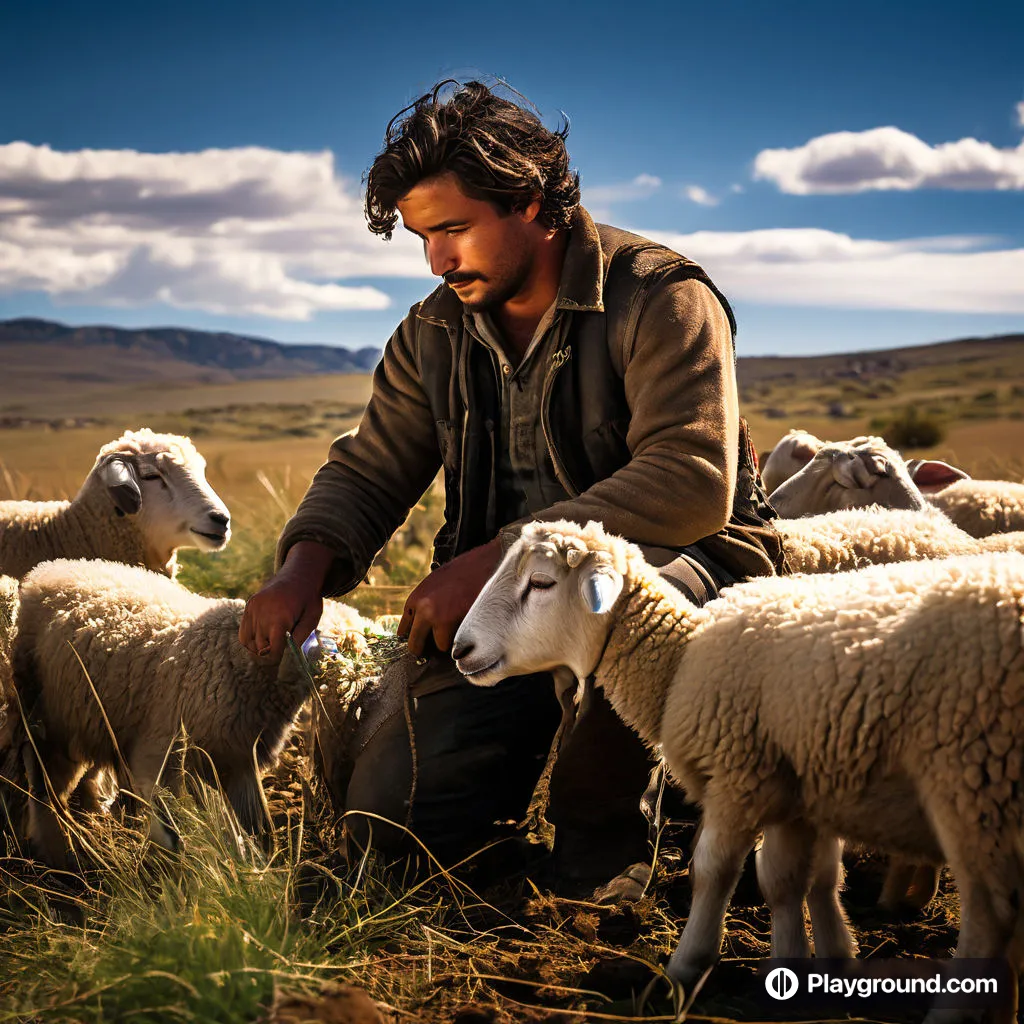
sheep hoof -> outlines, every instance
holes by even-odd
[[[676,1022],[684,1020],[695,999],[713,968],[714,964],[703,965],[689,961],[677,961],[675,953],[665,970],[674,987]]]

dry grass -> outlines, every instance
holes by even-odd
[[[325,981],[347,981],[367,990],[392,1020],[471,1024],[671,1018],[664,988],[643,1007],[638,994],[660,973],[688,911],[686,853],[693,831],[683,828],[663,850],[653,893],[635,907],[614,910],[554,898],[531,882],[528,855],[539,847],[506,843],[449,872],[434,870],[414,880],[367,861],[347,865],[339,853],[339,825],[299,737],[268,783],[277,826],[273,855],[230,841],[219,803],[184,800],[171,807],[185,841],[182,855],[168,862],[148,853],[137,832],[108,818],[93,823],[93,853],[82,878],[39,874],[14,848],[2,865],[0,908],[0,1021],[269,1021],[275,992],[317,993]],[[353,425],[368,380],[343,378],[140,390],[112,389],[32,398],[33,416],[96,416],[104,422],[66,430],[37,425],[0,430],[0,497],[71,497],[80,485],[100,445],[127,427],[148,426],[194,434],[209,463],[209,479],[234,512],[235,535],[227,551],[216,555],[185,554],[181,576],[188,585],[206,592],[245,596],[271,572],[274,541],[337,432]],[[822,411],[842,381],[793,380],[748,385],[768,390],[746,401],[758,448],[768,447],[789,426],[802,426],[825,437],[852,436],[923,387],[945,411],[957,409],[961,383],[945,385],[899,374],[852,399],[857,415],[837,420]],[[986,416],[949,420],[947,440],[939,452],[978,475],[1024,476],[1024,419],[1017,417],[1016,369],[1002,366],[1003,379],[972,377],[967,390],[997,390],[996,403],[982,402]],[[894,922],[872,910],[881,866],[868,858],[852,858],[848,902],[865,954],[946,955],[955,942],[956,898],[947,881],[929,917]],[[697,1019],[766,1019],[753,966],[768,949],[767,917],[748,877],[733,904],[725,959],[702,994]],[[371,579],[351,599],[367,614],[399,610],[407,591],[427,570],[431,537],[440,517],[441,492],[435,487],[375,563]],[[762,411],[772,403],[786,404],[787,420],[769,419]]]

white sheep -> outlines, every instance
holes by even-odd
[[[834,442],[823,445],[804,467],[770,493],[770,501],[781,517],[790,519],[842,509],[879,505],[890,508],[925,509],[927,502],[913,481],[901,456],[878,437],[863,437],[850,442]]]
[[[91,471],[73,501],[0,501],[0,572],[19,578],[42,561],[59,558],[102,558],[146,567],[173,577],[176,571],[176,549],[195,546],[205,551],[221,550],[230,539],[230,516],[227,508],[205,479],[205,461],[188,438],[170,434],[157,434],[146,428],[129,432],[102,447]]]
[[[938,510],[929,508],[916,511],[869,506],[798,518],[775,520],[774,525],[782,537],[789,565],[794,572],[817,573],[847,571],[871,565],[983,553],[987,551],[1024,551],[1024,532],[1001,534],[981,539],[975,538],[956,526]]]
[[[12,577],[0,576],[0,757],[10,747],[15,728],[19,718],[14,697],[14,689],[11,658],[19,604],[18,581]]]
[[[160,574],[111,562],[58,560],[36,566],[22,582],[19,622],[14,652],[14,671],[31,732],[58,805],[63,804],[84,772],[94,766],[116,771],[121,788],[149,803],[161,772],[172,787],[181,786],[180,768],[165,762],[180,729],[209,757],[197,757],[197,770],[211,764],[241,825],[253,833],[262,829],[264,812],[258,772],[276,760],[309,687],[308,680],[290,651],[278,666],[250,656],[236,638],[245,602],[199,596]],[[29,803],[29,836],[44,860],[55,865],[66,851],[60,820],[37,798]],[[150,836],[169,848],[175,840],[155,814],[150,814]],[[31,789],[41,796],[39,764],[31,754],[26,761]]]
[[[776,520],[774,525],[782,536],[789,566],[794,572],[819,573],[855,570],[868,565],[939,558],[995,551],[1024,551],[1024,532],[999,534],[978,540],[957,527],[938,510],[908,511],[872,506],[864,509],[849,509],[791,520]],[[897,857],[887,873],[878,902],[885,909],[900,907],[922,910],[937,893],[940,873],[938,866],[908,864]]]
[[[944,513],[959,527],[974,537],[981,538],[1000,533],[1024,530],[1024,484],[998,480],[962,479],[926,495],[929,503]]]
[[[690,915],[667,971],[688,989],[718,958],[730,896],[759,830],[766,834],[757,872],[772,913],[772,955],[801,957],[809,954],[802,909],[816,864],[837,864],[839,836],[925,864],[949,861],[961,892],[961,927],[956,956],[1008,958],[1017,969],[1022,950],[1011,942],[1022,917],[1019,897],[1024,881],[1019,787],[1024,769],[1024,557],[1012,553],[869,567],[858,572],[766,578],[732,587],[698,610],[644,561],[639,549],[591,524],[528,524],[482,591],[457,632],[453,652],[460,670],[476,685],[493,685],[505,677],[566,667],[580,680],[592,675],[620,716],[665,757],[672,775],[703,808],[702,830],[693,855],[693,898]],[[808,903],[817,956],[846,956],[855,948],[837,900]]]

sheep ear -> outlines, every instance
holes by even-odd
[[[816,448],[804,440],[794,445],[791,450],[791,455],[793,459],[805,465],[813,459],[820,447]]]
[[[621,575],[609,566],[593,563],[582,572],[579,584],[581,595],[588,609],[595,614],[601,615],[611,610],[622,591],[623,579]]]
[[[99,469],[99,478],[108,491],[119,515],[135,515],[141,507],[142,497],[136,469],[132,462],[120,456],[114,456],[106,461]]]
[[[969,475],[963,471],[944,462],[936,460],[912,460],[908,465],[908,469],[914,482],[923,493],[933,493],[943,489],[961,479],[970,479]]]

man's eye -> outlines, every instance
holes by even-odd
[[[463,233],[467,229],[464,227],[460,227],[458,228],[451,228],[447,229],[446,234],[449,236],[451,236]]]

